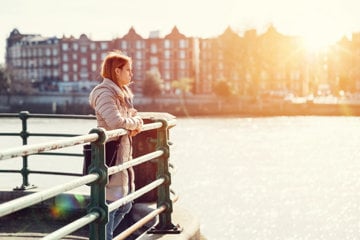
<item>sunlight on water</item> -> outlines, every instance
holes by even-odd
[[[358,175],[360,168],[360,137],[356,132],[360,127],[360,118],[324,117],[274,117],[270,118],[179,119],[172,133],[173,144],[172,159],[178,169],[174,179],[174,187],[180,194],[180,203],[193,210],[200,220],[202,233],[209,239],[351,239],[358,238],[360,205],[360,182]]]

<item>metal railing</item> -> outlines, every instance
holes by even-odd
[[[0,133],[0,136],[21,136],[24,146],[0,150],[0,161],[22,157],[23,163],[21,171],[0,169],[0,173],[21,173],[23,181],[21,186],[14,189],[19,191],[37,187],[29,184],[29,173],[77,176],[79,177],[71,181],[0,204],[0,217],[7,215],[36,204],[86,184],[90,186],[90,197],[86,215],[47,235],[42,239],[59,239],[89,224],[89,239],[105,240],[105,229],[109,213],[119,207],[124,205],[157,188],[157,208],[142,219],[116,237],[116,239],[123,239],[158,215],[158,224],[151,229],[151,233],[180,233],[181,227],[173,225],[171,217],[173,200],[170,196],[171,175],[169,169],[169,156],[170,152],[169,143],[169,129],[176,125],[176,119],[149,115],[151,121],[143,126],[142,131],[156,130],[156,147],[153,151],[135,158],[128,162],[108,168],[105,163],[105,143],[112,138],[128,134],[127,130],[121,129],[106,131],[101,128],[93,128],[88,134],[82,135],[67,134],[33,133],[28,133],[27,118],[57,118],[80,119],[94,119],[94,116],[60,115],[32,114],[26,112],[21,112],[17,114],[0,114],[0,117],[19,117],[22,122],[22,132],[18,133]],[[77,156],[83,156],[83,154],[70,154],[48,151],[86,144],[91,143],[91,164],[89,168],[89,174],[70,173],[43,171],[29,171],[28,166],[28,156],[36,154],[47,154]],[[157,176],[155,180],[132,193],[108,205],[105,198],[105,187],[108,182],[109,176],[131,167],[139,165],[149,161],[155,161],[157,165]],[[44,143],[27,145],[28,136],[59,136],[67,138]]]

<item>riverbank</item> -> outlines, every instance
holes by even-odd
[[[360,102],[341,99],[334,101],[287,101],[280,99],[255,99],[243,97],[242,98],[220,99],[214,96],[190,96],[185,99],[183,99],[178,96],[163,96],[152,99],[141,96],[135,98],[135,105],[138,110],[142,112],[167,112],[178,117],[199,116],[222,116],[226,115],[247,116],[304,116],[308,115],[331,116],[360,116]],[[0,107],[0,112],[7,113],[17,113],[21,111],[28,111],[32,113],[37,113],[74,114],[86,115],[94,113],[88,103],[86,94],[57,95],[51,94],[43,94],[41,95],[13,96],[9,99],[4,96],[0,96],[0,101],[2,104]]]

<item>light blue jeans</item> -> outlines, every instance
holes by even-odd
[[[132,207],[132,203],[130,202],[109,213],[109,220],[106,226],[106,240],[110,240],[113,239],[113,233],[115,229],[116,229],[123,219],[127,213],[129,213]],[[112,203],[108,201],[108,205],[110,203]]]

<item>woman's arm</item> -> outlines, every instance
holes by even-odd
[[[95,110],[101,117],[111,129],[115,129],[122,128],[129,130],[140,130],[143,124],[143,120],[138,116],[134,112],[130,117],[126,116],[127,109],[121,106],[119,107],[123,109],[118,109],[116,102],[117,100],[113,95],[105,93],[100,94],[96,101]]]

